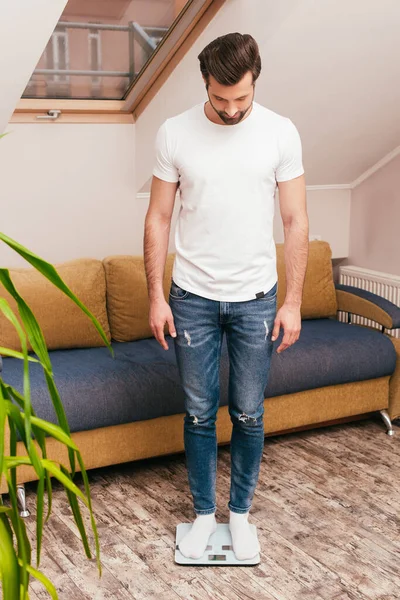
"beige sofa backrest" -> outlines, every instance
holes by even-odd
[[[332,316],[336,316],[337,308],[336,292],[333,278],[332,261],[332,252],[329,243],[324,241],[313,241],[309,243],[309,251],[307,267],[304,284],[301,311],[302,319],[326,318]],[[276,244],[278,280],[278,309],[282,306],[286,293],[286,274],[284,254],[284,244]]]
[[[68,286],[98,319],[109,341],[114,340],[120,342],[152,337],[149,321],[149,304],[143,256],[125,255],[113,255],[101,260],[86,258],[77,259],[53,265]],[[32,310],[42,329],[48,349],[91,347],[104,346],[104,342],[86,314],[33,267],[9,269],[10,276],[16,288]],[[337,308],[331,261],[331,250],[328,242],[314,241],[309,243],[309,256],[304,286],[301,313],[303,319],[319,318],[335,316]],[[20,341],[14,327],[4,315],[0,312],[0,346],[22,351]],[[286,276],[283,244],[277,244],[278,294],[278,309],[283,304],[286,292]],[[175,254],[167,255],[163,284],[164,296],[168,299]],[[5,297],[21,322],[14,300],[0,283],[0,297]],[[170,333],[166,323],[165,334]],[[28,341],[28,350],[33,350]]]
[[[31,309],[41,328],[45,339],[48,350],[55,349],[106,346],[90,319],[76,304],[33,267],[9,269],[10,277],[16,289]],[[66,284],[99,321],[109,342],[111,339],[106,304],[106,281],[102,260],[87,258],[80,258],[53,265]],[[22,351],[20,339],[13,324],[0,312],[0,346],[15,350]],[[0,296],[7,300],[22,325],[16,302],[0,282]],[[33,350],[28,339],[28,352]]]
[[[143,256],[121,255],[107,256],[103,261],[107,284],[107,305],[111,334],[114,340],[122,342],[151,337],[153,336],[149,323],[149,304]],[[314,241],[309,243],[309,255],[302,300],[301,313],[303,319],[322,318],[336,315],[337,306],[331,259],[331,249],[328,243],[323,241]],[[284,244],[276,244],[277,256],[278,284],[278,309],[283,304],[286,293],[286,278],[284,254]],[[163,284],[164,296],[168,300],[173,265],[175,254],[168,254],[165,267]],[[168,325],[163,330],[168,334]]]

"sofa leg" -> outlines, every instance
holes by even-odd
[[[19,484],[17,484],[17,500],[20,510],[20,516],[22,517],[26,517],[30,516],[30,511],[27,509],[26,502],[25,487],[23,483]]]
[[[386,432],[389,436],[393,436],[395,432],[394,431],[390,417],[386,410],[381,410],[379,411],[384,422],[387,428],[387,432]]]

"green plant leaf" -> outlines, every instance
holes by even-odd
[[[10,385],[5,383],[0,376],[0,386],[2,386],[4,395],[9,399],[11,395],[22,408],[24,407],[24,400],[22,395]],[[34,414],[34,412],[32,409],[32,414]]]
[[[17,443],[16,436],[16,427],[14,422],[10,416],[8,416],[8,421],[10,433],[10,456],[16,456],[16,447]],[[8,467],[10,470],[10,475],[14,491],[17,487],[16,474],[16,466],[14,467]],[[5,461],[5,455],[4,458],[4,463]]]
[[[43,524],[43,511],[44,489],[44,485],[45,481],[43,476],[43,478],[39,479],[37,486],[37,507],[36,530],[37,547],[36,554],[36,559],[37,567],[39,567],[40,561],[41,544],[42,540]]]
[[[12,418],[16,427],[26,448],[26,435],[23,420],[22,414],[18,407],[13,404],[10,400],[4,400],[4,404],[7,415]],[[0,388],[1,390],[1,385]]]
[[[12,397],[22,409],[24,407],[23,396],[11,386],[3,382],[0,377],[0,385],[3,389],[4,396],[8,398]],[[47,455],[44,432],[33,423],[32,424],[32,430],[41,450],[43,459],[47,457]],[[52,488],[51,479],[49,473],[45,470],[46,489],[48,498],[48,510],[45,521],[47,522],[50,516],[52,504]],[[35,412],[32,407],[32,414],[35,418]]]
[[[24,371],[23,375],[24,387],[24,406],[27,417],[25,421],[25,426],[27,449],[29,450],[31,443],[31,426],[30,417],[32,409],[30,398],[30,389],[29,368],[27,358],[27,348],[26,335],[14,313],[5,298],[0,298],[0,309],[15,327],[19,336],[23,352],[24,360]],[[0,269],[0,281],[5,287],[14,297],[17,296],[17,303],[19,295],[16,291],[9,277],[8,270]]]
[[[3,389],[4,396],[8,398],[12,397],[22,409],[24,407],[23,396],[16,390],[11,386],[3,382],[0,377],[0,385]],[[36,439],[40,447],[42,453],[42,457],[46,459],[47,455],[45,441],[45,437],[43,432],[32,423],[32,429],[34,433]],[[45,522],[47,522],[50,516],[52,504],[52,489],[51,478],[47,470],[45,470],[46,489],[48,498],[48,511],[46,517]],[[34,411],[32,408],[32,415],[36,416]]]
[[[23,465],[28,465],[32,466],[32,464],[30,458],[26,456],[20,456],[16,455],[6,456],[5,454],[4,459],[4,464],[6,469],[11,469],[18,466]]]
[[[22,396],[11,386],[6,384],[0,379],[0,388],[2,388],[4,397],[9,400],[12,396],[22,409],[24,405]],[[44,432],[32,422],[32,430],[34,434],[42,453],[43,458],[47,457]],[[45,523],[49,519],[51,511],[52,497],[52,490],[51,479],[48,471],[44,470],[44,474],[48,499],[48,511],[46,516]],[[36,416],[34,411],[32,408],[32,419]],[[23,414],[21,411],[21,417]],[[23,434],[22,436],[21,435],[23,441]]]
[[[24,360],[24,356],[21,352],[6,348],[0,346],[0,355],[13,357],[16,358]],[[28,361],[39,363],[40,363],[40,361],[32,356],[28,355]]]
[[[17,307],[27,334],[29,340],[34,351],[37,355],[42,363],[46,366],[49,371],[53,370],[51,364],[42,331],[32,311],[15,287],[10,277],[8,269],[0,269],[0,280],[6,289],[13,297],[17,303]]]
[[[17,539],[17,557],[22,559],[19,578],[23,590],[27,590],[29,583],[29,575],[26,566],[31,563],[31,548],[29,540],[26,533],[26,529],[24,521],[19,515],[16,492],[16,486],[13,487],[9,473],[6,470],[6,476],[8,484],[8,488],[12,510],[9,516],[13,529]],[[5,457],[5,463],[7,463],[7,457]]]
[[[10,512],[12,509],[9,507],[4,506],[0,506],[0,513]]]
[[[75,496],[66,488],[66,492],[69,503],[71,507],[76,524],[80,533],[86,555],[88,558],[92,558],[92,557],[82,517],[79,505]],[[69,475],[65,468],[63,471],[64,475],[69,478]]]
[[[19,515],[16,493],[17,484],[16,470],[19,465],[32,465],[39,476],[37,497],[38,503],[36,528],[37,542],[37,561],[39,565],[43,526],[43,505],[45,487],[47,487],[49,506],[46,520],[50,517],[52,488],[51,475],[59,480],[65,489],[82,539],[87,556],[91,558],[89,545],[78,501],[78,497],[88,506],[96,544],[96,553],[100,576],[101,570],[98,534],[92,509],[88,480],[82,458],[76,445],[72,440],[66,415],[55,382],[49,355],[41,328],[31,310],[14,286],[7,269],[0,269],[0,282],[16,301],[22,325],[17,318],[4,298],[0,298],[0,309],[15,327],[20,338],[22,352],[0,347],[0,354],[24,360],[24,395],[20,393],[0,380],[0,448],[2,452],[2,471],[6,476],[12,508],[4,507],[0,498],[0,514],[4,523],[8,524],[8,514],[11,524],[8,534],[13,546],[13,533],[15,533],[17,544],[18,573],[20,594],[12,597],[12,600],[27,600],[28,596],[29,573],[35,576],[40,573],[31,567],[31,549],[25,526]],[[114,351],[98,320],[65,284],[54,267],[11,238],[0,233],[0,239],[10,246],[65,294],[88,315],[114,358]],[[31,403],[30,392],[29,362],[40,362],[43,369],[52,402],[56,412],[59,425],[46,422],[36,416]],[[60,463],[59,469],[54,462],[46,457],[46,433],[66,445],[71,467],[71,476],[65,466]],[[75,452],[78,459],[85,484],[86,497],[72,481],[75,471]],[[10,434],[10,456],[4,456],[4,435],[7,418]],[[17,430],[27,451],[28,456],[17,456]],[[55,587],[41,574],[46,589],[57,598]],[[29,356],[27,349],[27,338],[38,359]],[[32,440],[33,433],[42,452],[41,459]]]
[[[58,597],[56,589],[54,586],[46,576],[42,573],[36,569],[35,569],[31,566],[27,566],[27,571],[38,580],[42,583],[49,593],[54,600],[58,600]]]
[[[37,544],[36,559],[38,567],[40,563],[41,542],[43,527],[43,510],[44,488],[45,483],[43,469],[40,470],[37,490],[37,515],[36,522]],[[60,427],[36,417],[31,416],[32,424],[42,428],[48,432],[55,438],[76,450],[79,450],[73,442],[63,431]],[[25,417],[24,413],[20,412],[17,407],[7,400],[6,403],[6,409],[8,410],[8,414],[13,414],[15,421],[19,423]],[[19,430],[23,432],[23,429],[20,423]],[[34,447],[32,445],[31,451]]]
[[[100,578],[102,575],[102,569],[100,559],[100,548],[98,534],[93,512],[91,504],[91,499],[89,483],[87,473],[83,463],[82,457],[80,453],[77,453],[78,462],[79,462],[84,483],[89,506],[91,523],[95,541],[96,557],[97,564]]]
[[[79,450],[75,443],[73,441],[71,437],[66,434],[58,425],[52,423],[35,416],[32,416],[31,419],[32,424],[46,432],[51,436],[59,441],[64,444],[75,450]],[[21,411],[10,401],[5,399],[4,403],[7,411],[13,414],[15,419],[19,421],[20,416],[22,422],[25,417],[25,413]],[[0,388],[0,398],[1,396],[1,386]],[[18,416],[16,410],[19,414],[19,417]]]
[[[22,582],[26,582],[26,588],[23,590],[26,592],[28,591],[29,579],[29,567],[31,563],[31,548],[30,541],[27,535],[26,527],[25,522],[23,518],[19,518],[21,526],[22,538],[25,549],[26,555],[26,561],[24,558],[24,554],[23,552],[22,560],[23,564],[21,565],[22,569],[21,578]]]
[[[41,449],[42,455],[43,458],[47,458],[46,444],[45,439],[45,435],[43,431],[38,427],[32,423],[33,430],[38,443]],[[49,519],[51,511],[52,499],[52,489],[51,478],[48,471],[45,468],[45,488],[47,492],[48,502],[48,509],[46,517],[45,522]],[[39,560],[38,560],[36,565],[39,565]],[[39,554],[39,558],[40,560],[40,552]]]
[[[29,340],[33,349],[39,358],[45,371],[45,375],[50,394],[60,425],[69,436],[70,432],[69,427],[63,406],[54,382],[51,364],[42,331],[30,308],[19,294],[12,282],[7,269],[0,269],[0,281],[17,302],[18,310],[27,331]],[[41,264],[42,268],[38,270],[68,295],[93,319],[97,322],[96,318],[84,306],[69,289],[62,280],[52,265],[47,263],[13,240],[0,233],[0,238],[16,249],[15,244],[20,248],[22,254],[26,259],[25,250],[34,260],[33,264],[38,268],[37,263]],[[28,449],[31,443],[30,436],[31,425],[30,416],[32,411],[30,399],[30,388],[28,366],[24,359],[24,378],[25,412],[28,418],[25,422]],[[21,342],[24,352],[24,357],[28,355],[25,350],[26,341],[16,318],[5,299],[3,299],[5,304],[3,310],[19,331]],[[68,448],[69,459],[72,473],[75,474],[75,454]],[[111,351],[114,357],[113,350],[99,324],[98,324]]]
[[[45,519],[45,523],[47,522],[50,516],[51,511],[52,499],[52,487],[51,478],[48,471],[45,468],[45,489],[47,493],[48,501],[48,507],[47,514]],[[33,424],[32,425],[33,430],[38,443],[41,449],[43,458],[47,458],[46,444],[44,432]],[[40,553],[37,562],[37,566],[39,565]]]
[[[3,589],[3,600],[15,600],[19,598],[19,592],[20,584],[18,564],[10,533],[10,528],[5,515],[0,511],[0,571]]]
[[[49,390],[50,396],[57,415],[60,426],[64,430],[66,434],[70,436],[70,430],[68,422],[66,416],[64,408],[52,375],[44,367],[44,373],[46,381],[47,386]],[[71,469],[73,475],[75,472],[75,454],[72,449],[68,448],[68,452]]]
[[[44,472],[42,467],[35,447],[31,439],[32,434],[31,415],[33,411],[30,398],[30,384],[28,358],[26,336],[21,327],[14,313],[8,303],[4,298],[0,298],[0,308],[7,318],[13,323],[17,330],[23,351],[24,363],[24,396],[23,401],[25,412],[23,420],[21,422],[19,411],[18,414],[14,412],[14,418],[17,419],[17,424],[20,428],[22,422],[23,429],[18,430],[23,441],[34,468],[40,480],[44,478]],[[0,269],[0,281],[4,281],[2,269]],[[7,401],[12,408],[16,408],[11,402]],[[13,476],[13,481],[15,480],[15,476]]]
[[[6,410],[5,399],[3,395],[1,385],[0,387],[0,483],[1,485],[3,470],[3,459],[5,448],[5,430],[6,414]]]
[[[71,479],[64,474],[56,465],[54,461],[47,459],[41,459],[42,464],[44,468],[48,469],[52,475],[58,479],[62,484],[77,496],[81,498],[86,506],[88,506],[88,502],[86,498],[80,489],[73,483]],[[63,465],[64,469],[67,468]]]
[[[75,518],[78,527],[81,534],[87,556],[91,558],[90,548],[89,547],[85,530],[79,508],[76,501],[76,496],[79,496],[86,506],[90,507],[85,496],[79,488],[72,481],[65,466],[61,465],[63,472],[56,466],[55,462],[47,459],[41,459],[42,466],[61,482],[66,490]],[[7,469],[13,466],[18,466],[24,464],[31,464],[29,457],[19,456],[14,456],[10,457],[6,456],[4,458],[5,466]],[[38,499],[38,511],[42,511],[43,499],[42,497]],[[37,530],[39,529],[41,536],[41,525],[37,523]],[[41,513],[39,516],[41,521]]]
[[[30,462],[34,468],[39,478],[44,478],[44,471],[34,444],[27,444],[26,435],[26,429],[24,426],[24,420],[26,420],[26,415],[22,412],[10,401],[6,399],[5,404],[7,415],[12,418],[20,434],[20,436],[27,450],[30,460]]]
[[[44,260],[11,238],[0,232],[0,238],[32,265],[56,286],[75,302],[91,320],[109,349],[114,358],[114,351],[106,335],[97,319],[68,287],[62,279],[53,265]]]
[[[75,450],[79,450],[75,443],[73,442],[72,438],[68,435],[57,425],[37,417],[32,416],[31,419],[32,425],[35,425],[45,431],[50,435],[64,444]]]
[[[64,408],[61,401],[59,394],[54,382],[51,364],[42,332],[39,325],[32,312],[15,288],[6,269],[0,269],[0,280],[17,302],[19,312],[28,332],[35,331],[34,335],[29,335],[29,339],[31,344],[39,358],[43,368],[47,384],[60,426],[69,435],[70,431]],[[26,361],[27,353],[26,336],[21,327],[19,322],[8,303],[4,298],[0,298],[0,308],[8,319],[13,323],[17,330],[23,350],[24,358],[24,396],[23,401],[26,414],[28,418],[25,422],[26,435],[27,439],[27,449],[29,450],[31,443],[30,435],[31,423],[30,417],[32,410],[30,399],[29,373],[27,374],[27,365]],[[68,449],[69,458],[72,472],[75,473],[75,457],[73,451]],[[25,395],[27,390],[28,396]]]

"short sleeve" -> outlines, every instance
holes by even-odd
[[[277,183],[278,182],[288,181],[303,174],[304,170],[302,162],[302,146],[300,136],[297,129],[291,120],[287,117],[286,121],[286,125],[279,140],[280,160],[275,173]]]
[[[159,129],[156,136],[155,147],[155,162],[153,170],[153,175],[163,180],[170,182],[178,182],[179,178],[179,173],[172,160],[167,134],[167,124],[165,121]]]

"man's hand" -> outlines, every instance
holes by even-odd
[[[168,351],[169,347],[165,339],[164,332],[165,323],[167,322],[170,334],[172,337],[176,337],[176,332],[173,315],[169,303],[164,299],[166,298],[160,296],[159,298],[150,301],[149,322],[153,335],[164,349]]]
[[[301,315],[300,306],[284,303],[277,313],[272,334],[272,341],[274,341],[278,338],[281,326],[284,330],[284,335],[281,343],[277,350],[277,354],[289,347],[297,341],[299,337],[301,328]]]

